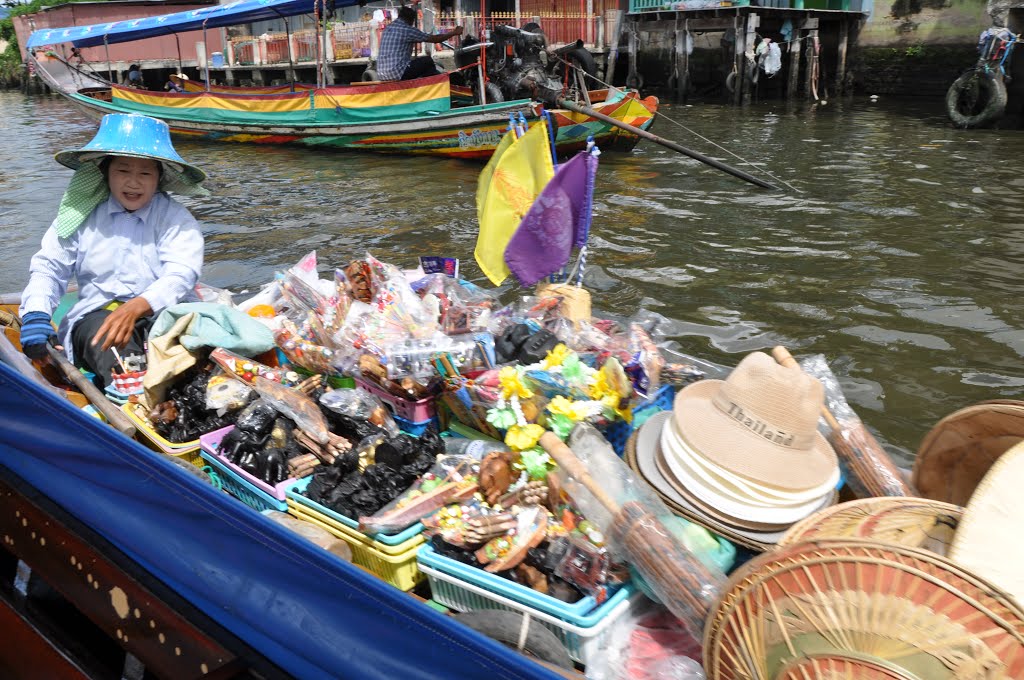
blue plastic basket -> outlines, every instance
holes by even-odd
[[[257,488],[245,480],[223,463],[214,455],[201,449],[199,454],[207,464],[215,470],[223,489],[257,511],[269,510],[287,511],[287,503],[273,497]]]
[[[416,437],[421,436],[432,424],[436,430],[440,430],[439,418],[435,416],[429,419],[419,422],[413,422],[399,416],[393,415],[394,420],[401,430],[406,433]]]
[[[672,409],[675,393],[672,385],[663,385],[655,394],[653,399],[643,400],[632,408],[633,417],[632,422],[617,421],[607,426],[603,432],[604,436],[612,446],[615,452],[621,457],[624,453],[626,443],[633,432],[641,426],[651,416],[659,412]]]
[[[513,601],[543,612],[574,625],[582,627],[591,627],[600,617],[594,612],[603,608],[613,600],[617,602],[630,596],[636,588],[629,583],[616,590],[603,604],[599,604],[593,596],[587,596],[574,603],[567,603],[479,568],[458,562],[438,554],[428,542],[417,552],[417,560],[420,564]],[[465,607],[460,610],[464,610],[481,607]]]
[[[358,522],[340,514],[314,501],[303,494],[313,477],[307,477],[297,481],[286,488],[286,496],[290,499],[355,531],[359,531]],[[420,534],[423,529],[422,523],[418,522],[397,534],[372,534],[364,532],[359,532],[372,537],[376,541],[388,546],[397,546]]]

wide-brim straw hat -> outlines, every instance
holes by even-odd
[[[744,523],[701,505],[698,499],[687,493],[683,484],[678,480],[668,478],[670,472],[659,462],[661,433],[663,427],[673,414],[666,411],[651,416],[638,431],[633,434],[627,442],[624,457],[626,464],[649,484],[672,511],[739,545],[758,551],[771,550],[783,536],[789,525],[773,525],[761,523]],[[821,508],[827,507],[835,503],[837,494],[833,493],[822,500]]]
[[[56,161],[69,168],[76,170],[84,163],[98,161],[106,156],[123,156],[156,160],[164,167],[160,183],[160,189],[186,195],[207,192],[200,184],[207,178],[206,173],[197,167],[186,162],[174,149],[167,124],[155,118],[134,114],[108,114],[102,117],[99,129],[91,141],[81,148],[61,151],[54,156]]]
[[[921,496],[958,505],[966,505],[978,485],[996,460],[1012,447],[1024,439],[1024,402],[1012,400],[995,400],[981,402],[959,410],[941,419],[924,437],[915,457],[912,481]]]
[[[966,507],[949,552],[951,559],[981,575],[1009,593],[1020,603],[1024,604],[1024,543],[1019,538],[1024,521],[1024,504],[1020,501],[1024,486],[1024,441],[1014,446],[997,460],[977,487]]]
[[[1024,678],[1024,613],[1019,604],[987,580],[944,557],[919,549],[849,539],[800,542],[759,556],[735,571],[706,620],[703,662],[708,680],[748,680],[752,678],[791,678],[788,671],[806,657],[849,661],[854,674],[837,676],[821,673],[795,676],[805,680],[823,680],[835,678],[893,678],[914,680],[1009,679]],[[879,668],[888,669],[890,675],[870,674]],[[867,664],[856,669],[857,660]]]
[[[712,463],[729,472],[757,483],[785,490],[805,490],[820,486],[836,473],[838,466],[836,454],[824,436],[817,431],[817,423],[824,400],[824,390],[820,382],[797,367],[783,367],[763,352],[753,352],[745,357],[724,381],[706,380],[688,386],[677,393],[673,411],[677,429],[689,446]]]
[[[853,538],[922,549],[942,555],[947,555],[964,510],[959,506],[926,499],[910,497],[875,497],[845,502],[820,511],[793,525],[779,542],[779,547],[809,540]]]

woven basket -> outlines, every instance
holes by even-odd
[[[901,669],[857,656],[835,655],[809,655],[789,662],[784,666],[775,680],[920,680],[914,676],[905,672]]]
[[[888,675],[831,675],[824,672],[794,676],[806,680],[824,680],[837,677],[892,678],[920,680],[1007,680],[1024,678],[1024,611],[1009,596],[941,556],[917,549],[849,539],[801,542],[755,558],[735,572],[707,621],[704,638],[704,664],[708,680],[784,679],[796,661],[809,656],[867,660],[879,669],[895,669]]]
[[[780,547],[808,540],[853,538],[868,539],[883,543],[923,549],[946,556],[963,513],[963,507],[926,499],[906,497],[882,497],[863,499],[844,503],[822,510],[792,526],[778,543]]]
[[[1024,401],[994,400],[979,403],[957,411],[940,420],[924,438],[917,452],[914,464],[912,482],[922,496],[935,500],[965,506],[978,484],[995,461],[1006,451],[1024,438]]]

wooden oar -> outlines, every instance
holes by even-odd
[[[906,482],[888,454],[860,421],[840,423],[824,403],[821,408],[821,414],[832,431],[829,440],[839,457],[846,462],[851,473],[871,496],[908,496],[915,497],[919,494]],[[772,355],[779,364],[788,367],[795,367],[802,370],[801,366],[784,346],[776,346],[772,351]]]
[[[64,353],[47,343],[47,350],[51,359],[61,370],[69,381],[86,396],[114,428],[129,437],[134,437],[137,430],[124,413],[112,402],[68,360]]]
[[[579,113],[593,117],[601,121],[628,131],[643,138],[685,155],[748,182],[767,189],[779,190],[777,186],[753,176],[746,172],[733,167],[659,136],[601,113],[591,108],[574,103],[564,99],[558,99],[557,104],[561,107]]]
[[[669,610],[684,623],[696,639],[701,639],[702,629],[710,607],[722,588],[722,576],[715,574],[681,544],[651,509],[636,501],[629,501],[621,505],[592,477],[584,464],[554,433],[546,432],[538,442],[565,472],[585,487],[612,515],[611,537],[622,545],[630,563],[636,567]]]

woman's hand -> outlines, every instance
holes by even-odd
[[[144,297],[137,297],[116,308],[104,321],[94,336],[91,342],[93,346],[100,344],[101,349],[105,351],[111,347],[123,348],[130,340],[134,331],[135,324],[138,319],[152,313],[152,309]]]

